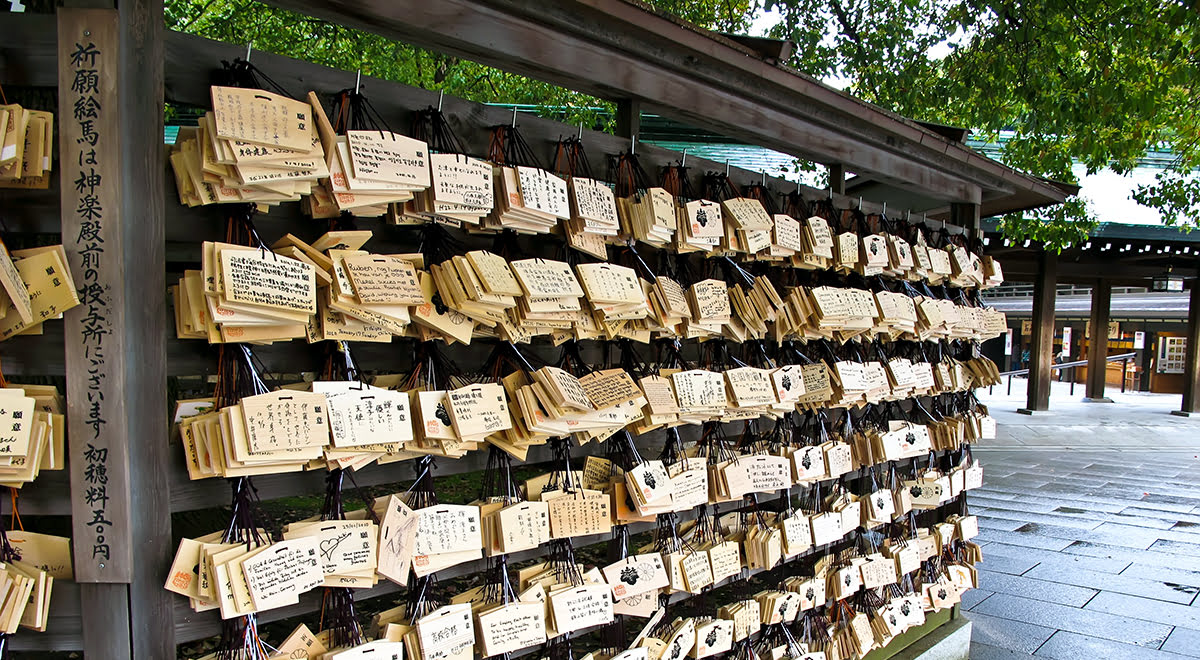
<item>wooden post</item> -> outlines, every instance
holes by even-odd
[[[641,104],[639,100],[626,98],[617,101],[615,132],[617,136],[631,139],[638,135],[640,131]]]
[[[1028,381],[1027,406],[1017,411],[1026,414],[1049,410],[1049,403],[1051,383],[1051,367],[1053,363],[1054,317],[1057,271],[1057,255],[1051,253],[1043,248],[1039,255],[1039,267],[1034,289],[1033,304],[1031,361]]]
[[[128,434],[132,530],[134,539],[132,580],[129,591],[133,656],[136,660],[175,657],[174,617],[162,615],[172,611],[177,597],[162,588],[175,551],[171,531],[169,466],[177,457],[166,439],[169,435],[166,340],[169,313],[166,302],[165,190],[163,154],[164,86],[164,0],[121,0],[119,4],[121,53],[120,116],[123,145],[121,164],[121,239],[126,257],[119,296],[124,303],[125,381],[123,396]]]
[[[79,584],[83,639],[88,655],[103,658],[159,658],[175,656],[171,597],[161,586],[172,556],[168,469],[171,452],[166,440],[166,335],[163,149],[163,9],[162,0],[128,0],[118,9],[59,8],[58,31],[62,236],[73,276],[82,304],[66,313],[63,319],[75,579]]]
[[[979,204],[971,203],[952,203],[950,207],[950,223],[962,227],[968,231],[970,238],[974,241],[982,241],[981,228],[980,208]]]
[[[62,121],[60,162],[62,235],[74,281],[80,292],[81,305],[65,312],[64,321],[69,470],[71,489],[75,581],[80,583],[83,643],[103,657],[131,657],[129,585],[133,571],[129,454],[129,431],[124,397],[127,361],[124,339],[124,245],[121,229],[121,126],[119,122],[119,25],[117,9],[63,9],[58,10],[59,109]]]
[[[1187,331],[1186,359],[1184,385],[1181,410],[1172,412],[1177,415],[1189,416],[1200,412],[1200,281],[1193,281],[1189,301],[1189,311]]]
[[[845,194],[846,186],[846,174],[844,165],[840,164],[828,165],[829,186],[832,193],[837,194]]]
[[[1105,394],[1108,345],[1108,330],[1112,291],[1112,286],[1110,280],[1100,279],[1095,284],[1092,289],[1090,326],[1091,330],[1088,340],[1088,367],[1086,392],[1084,402],[1112,402]]]

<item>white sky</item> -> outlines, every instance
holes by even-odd
[[[1081,189],[1080,196],[1088,200],[1089,205],[1102,222],[1109,222],[1125,224],[1160,225],[1160,215],[1158,211],[1138,204],[1129,196],[1139,184],[1153,183],[1155,176],[1159,170],[1152,168],[1143,168],[1135,170],[1128,175],[1120,175],[1110,170],[1104,170],[1092,175],[1085,175],[1086,168],[1078,164],[1074,168],[1076,176],[1081,178]]]

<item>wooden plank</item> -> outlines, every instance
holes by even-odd
[[[976,203],[975,204],[953,203],[950,208],[950,222],[968,231],[973,240],[978,241],[982,240],[982,233],[980,230],[980,205]]]
[[[720,33],[719,36],[733,41],[742,46],[753,50],[756,55],[772,65],[787,61],[795,51],[795,43],[789,40],[724,33]]]
[[[1189,300],[1185,373],[1181,411],[1190,414],[1200,412],[1200,281],[1193,280]]]
[[[180,643],[218,634],[221,622],[214,611],[199,613],[192,611],[185,600],[177,597],[175,606],[176,635]],[[320,607],[320,592],[311,592],[302,595],[300,604],[259,613],[258,618],[260,624],[302,615]],[[478,574],[486,569],[486,560],[476,560],[438,571],[436,575],[439,580],[448,580],[465,575]],[[355,600],[359,602],[396,593],[401,588],[387,580],[372,588],[355,590]],[[802,553],[792,566],[800,566],[803,558],[811,557],[849,546],[853,541],[849,536],[842,540],[825,546],[813,547]],[[610,532],[594,535],[573,538],[572,542],[577,552],[586,547],[608,542],[611,538]],[[544,557],[545,546],[534,549],[508,554],[509,563],[514,565],[519,562]],[[778,493],[759,493],[758,498],[759,505],[768,511],[779,507],[780,497]],[[629,523],[628,528],[631,535],[652,531],[657,526],[657,522]],[[766,572],[762,569],[750,570],[744,569],[739,576],[727,579],[717,587],[728,585],[741,578],[759,575]],[[952,502],[939,509],[939,520],[957,510],[957,502]],[[692,521],[698,513],[695,509],[677,514],[680,522]],[[676,603],[694,595],[678,592],[671,595],[671,602]],[[741,509],[740,503],[731,503],[722,510],[723,514]],[[867,475],[860,471],[851,474],[854,479],[868,479]],[[911,465],[912,459],[899,462],[904,466]],[[536,650],[532,649],[524,653],[518,652],[515,657]],[[865,484],[851,484],[862,489]]]
[[[829,189],[832,193],[842,195],[846,194],[846,169],[843,164],[837,163],[828,166]]]
[[[636,96],[655,108],[676,114],[696,110],[695,125],[712,125],[723,103],[743,103],[784,110],[791,117],[803,117],[814,135],[827,129],[839,135],[828,141],[818,138],[810,141],[814,148],[836,151],[839,142],[894,150],[910,163],[924,163],[927,156],[936,159],[941,172],[957,172],[968,178],[975,173],[960,172],[972,153],[958,144],[947,150],[948,141],[910,121],[888,113],[787,68],[772,66],[702,29],[680,25],[647,12],[634,3],[609,0],[582,0],[578,2],[531,0],[437,3],[448,15],[436,17],[388,2],[352,3],[335,0],[286,0],[288,7],[304,13],[321,12],[322,17],[341,23],[363,20],[361,27],[438,50],[470,49],[472,59],[569,87],[588,85],[587,91],[605,98]],[[993,162],[983,164],[991,178],[987,185],[1005,189],[1039,184],[1033,178],[1018,174],[1014,183],[1004,182],[1004,166]],[[780,126],[754,126],[750,143],[776,147],[765,140],[782,139]],[[937,150],[920,146],[924,136],[939,142]],[[849,161],[860,172],[869,171],[864,162]],[[628,58],[630,66],[618,66],[613,58]],[[731,123],[750,125],[731,113]],[[672,75],[683,76],[686,82],[680,86]],[[809,158],[818,162],[837,162],[833,159]],[[480,47],[484,42],[502,47]],[[793,148],[806,142],[792,142]]]
[[[6,84],[17,86],[54,87],[58,80],[56,31],[53,14],[28,14],[5,14],[4,23],[21,24],[21,28],[7,32],[0,41],[0,79]]]
[[[27,485],[19,491],[19,512],[24,516],[41,516],[45,515],[68,516],[72,513],[72,500],[70,496],[69,477],[66,471],[42,471],[34,483]],[[54,591],[57,598],[57,584]]]
[[[176,598],[174,607],[176,626],[176,636],[180,643],[218,634],[220,630],[220,620],[215,611],[197,613],[191,610],[185,599]],[[259,624],[304,614],[319,609],[321,593],[317,590],[302,595],[299,604],[258,613]],[[487,568],[486,559],[479,559],[437,571],[436,576],[439,580],[448,580],[465,575],[480,574]],[[401,586],[385,580],[373,588],[355,590],[355,600],[359,601],[399,592]],[[577,551],[587,546],[609,542],[612,533],[607,533],[571,538]],[[546,546],[536,548],[507,555],[510,564],[546,556]],[[657,527],[655,522],[628,524],[630,535],[652,531]],[[696,518],[696,509],[677,514],[681,523]],[[778,499],[778,494],[760,494],[760,505]],[[721,511],[727,513],[738,509],[732,506]],[[816,550],[810,549],[809,553],[814,554]]]
[[[49,188],[45,190],[23,189],[8,189],[0,188],[0,202],[5,210],[5,224],[10,234],[59,233],[61,229],[60,210],[60,200],[61,194],[59,188],[58,168],[56,163],[56,168],[51,172]]]
[[[1112,296],[1112,283],[1107,280],[1097,280],[1092,290],[1090,326],[1091,330],[1088,340],[1088,359],[1086,393],[1086,400],[1097,401],[1112,401],[1105,398],[1108,346],[1108,329]]]
[[[49,616],[47,624],[47,633],[34,633],[18,634],[11,637],[9,643],[9,647],[12,651],[23,652],[35,651],[46,652],[53,651],[58,652],[80,650],[84,649],[83,638],[80,629],[80,621],[78,616],[65,619]]]
[[[1055,315],[1054,311],[1056,291],[1057,256],[1044,249],[1040,253],[1038,278],[1034,285],[1031,358],[1026,407],[1018,411],[1028,413],[1049,410],[1051,366],[1053,362],[1053,349],[1055,326]]]
[[[81,619],[83,647],[90,657],[113,659],[133,657],[131,648],[133,633],[131,626],[129,594],[129,585],[117,583],[83,583],[79,585],[81,610],[86,613]]]
[[[468,153],[479,156],[486,155],[490,133],[482,128],[512,121],[510,111],[449,96],[441,97],[435,92],[363,75],[361,83],[379,112],[401,126],[407,125],[413,112],[442,102],[443,109]],[[194,65],[198,61],[230,60],[244,54],[244,47],[173,32],[167,34],[166,98],[173,102],[204,107],[210,105],[210,79],[207,71]],[[353,73],[267,53],[255,53],[255,64],[285,88],[296,92],[313,90],[327,99],[356,79]],[[548,119],[522,115],[518,121],[523,135],[535,154],[548,159],[559,136],[574,134],[579,128]],[[585,129],[583,138],[592,172],[607,172],[607,155],[628,150],[628,139]],[[172,222],[168,228],[168,240],[178,239],[181,231],[205,231],[217,235],[221,230],[219,223],[212,223],[212,210],[173,208],[170,215],[196,221]],[[681,153],[640,143],[636,150],[645,169],[654,176],[658,169],[679,159]],[[829,191],[796,184],[781,178],[768,176],[767,186],[782,193],[798,189],[809,199],[824,199]],[[730,178],[740,185],[761,181],[761,173],[732,166]],[[723,163],[690,156],[694,172],[726,167]],[[858,199],[835,193],[834,202],[843,208],[858,203]],[[861,208],[867,213],[880,213],[881,203],[865,201]],[[279,213],[273,210],[271,215],[255,219],[260,229]],[[962,233],[958,227],[948,227],[950,233]],[[929,226],[942,224],[930,221]]]
[[[209,508],[227,503],[230,497],[230,486],[224,479],[211,479],[188,481],[181,447],[173,441],[172,454],[175,458],[169,468],[173,484],[170,500],[172,511],[177,512]],[[322,470],[300,473],[254,476],[254,484],[260,499],[267,500],[291,496],[323,492],[326,472]],[[374,464],[354,472],[354,479],[361,488],[385,483],[408,482],[413,478],[412,461],[382,465]],[[488,451],[476,451],[460,459],[437,459],[434,476],[441,477],[479,471],[486,467]],[[553,460],[549,446],[531,447],[526,463],[514,461],[514,466],[543,464]],[[576,448],[572,455],[582,457],[595,451],[594,445],[583,448]],[[356,496],[352,493],[351,482],[346,481],[346,500],[353,501]]]
[[[119,19],[115,10],[65,8],[57,13],[60,69],[59,108],[73,108],[97,101],[98,107],[61,118],[61,175],[81,185],[62,188],[62,216],[69,264],[83,303],[65,313],[64,336],[67,384],[69,457],[73,511],[75,575],[78,582],[128,583],[132,575],[132,549],[129,504],[129,435],[124,406],[126,352],[121,339],[127,327],[120,292],[124,290],[124,249],[119,217],[121,207],[120,126],[118,120]]]
[[[165,178],[163,136],[164,0],[122,0],[118,3],[120,22],[120,119],[123,151],[121,161],[122,202],[120,232],[125,257],[119,299],[124,306],[125,326],[120,335],[124,344],[124,403],[125,426],[128,433],[131,509],[130,528],[134,539],[132,583],[129,588],[130,617],[133,624],[132,658],[142,660],[171,657],[176,653],[173,624],[162,612],[169,611],[174,596],[161,587],[176,550],[172,537],[169,493],[173,485],[168,478],[168,465],[179,463],[162,436],[169,427],[166,408],[167,360],[165,345],[169,322],[165,291]]]
[[[641,104],[637,99],[619,99],[616,104],[616,118],[614,134],[619,137],[630,139],[635,138],[640,134]]]
[[[232,45],[170,31],[165,37],[167,54],[165,86],[168,101],[204,107],[209,105],[209,71],[195,63],[225,61],[244,54],[244,46]],[[327,98],[351,83],[354,74],[266,53],[255,53],[255,62],[288,90],[315,90]],[[484,127],[508,121],[508,111],[446,96],[444,108],[470,153],[481,156],[487,151],[488,134]],[[58,232],[58,198],[43,191],[0,191],[0,200],[12,202],[8,222],[14,231]],[[406,126],[413,111],[438,103],[438,93],[364,76],[362,83],[383,115],[397,120],[396,126]],[[168,249],[174,249],[169,242],[197,242],[221,236],[221,224],[213,221],[213,208],[190,209],[171,205],[171,221],[167,229]],[[536,153],[548,158],[558,137],[574,133],[578,128],[542,118],[522,116],[520,120],[524,135]],[[607,172],[606,155],[629,149],[626,139],[587,129],[584,138],[593,172]],[[256,220],[265,235],[298,229],[292,219],[303,221],[295,205],[289,203]],[[647,170],[654,173],[661,167],[680,158],[680,153],[643,144],[636,150]],[[44,17],[0,23],[0,43],[36,29],[46,21]],[[761,173],[733,167],[729,170],[733,181],[743,184],[761,181]],[[796,184],[777,177],[768,177],[767,186],[781,192],[796,190]],[[692,157],[696,172],[725,166],[721,163]],[[826,190],[802,186],[798,187],[809,200],[828,197]],[[835,193],[834,202],[845,207],[858,201]],[[879,213],[880,203],[866,201],[862,206],[866,213]],[[168,181],[168,199],[176,194]]]
[[[786,76],[792,87],[728,70],[728,62],[697,58],[688,65],[673,39],[687,37],[672,29],[670,39],[657,38],[655,51],[634,36],[645,28],[612,17],[609,12],[620,10],[617,2],[597,2],[603,8],[583,8],[578,1],[483,3],[472,0],[445,0],[432,5],[418,0],[347,2],[343,0],[272,0],[271,4],[338,23],[453,54],[607,98],[641,98],[650,110],[738,139],[819,163],[842,162],[858,173],[872,173],[906,187],[918,189],[950,201],[980,202],[981,182],[969,178],[979,168],[961,168],[962,163],[919,144],[920,127],[896,121],[856,100],[839,111],[796,93],[795,87],[813,84],[795,75]],[[663,20],[639,9],[642,20]],[[1010,191],[993,177],[984,176],[995,186]],[[576,30],[568,29],[572,15]]]
[[[81,584],[68,580],[55,580],[52,590],[47,629],[43,634],[30,631],[23,631],[9,638],[10,649],[21,651],[64,651],[84,649],[81,626]]]

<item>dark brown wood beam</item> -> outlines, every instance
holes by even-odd
[[[837,163],[828,166],[829,188],[834,194],[846,194],[846,169],[844,165]]]
[[[1189,301],[1189,314],[1188,318],[1185,374],[1181,410],[1177,413],[1187,416],[1200,412],[1200,281],[1193,281]]]
[[[980,204],[952,203],[950,209],[950,223],[963,228],[967,230],[973,241],[978,241],[982,238],[980,230]]]
[[[452,54],[605,98],[641,98],[647,109],[658,111],[694,125],[819,163],[841,162],[857,172],[869,174],[951,201],[980,202],[983,188],[999,192],[1032,191],[1052,202],[1065,198],[1060,191],[989,160],[952,141],[785,68],[773,66],[702,30],[686,28],[621,0],[448,0],[433,3],[417,0],[270,0],[270,4],[435,50]]]
[[[1092,290],[1090,326],[1091,330],[1088,340],[1088,362],[1085,401],[1096,402],[1111,402],[1112,400],[1105,397],[1108,344],[1108,328],[1112,295],[1112,285],[1110,280],[1097,280]]]
[[[1055,323],[1054,309],[1055,305],[1057,272],[1057,257],[1052,253],[1042,250],[1038,279],[1035,283],[1033,300],[1031,360],[1027,394],[1027,406],[1017,411],[1027,414],[1049,410],[1049,404]]]
[[[621,99],[616,102],[615,134],[619,137],[630,139],[637,137],[640,133],[641,103],[636,99]]]
[[[754,51],[754,53],[767,62],[774,65],[786,62],[795,51],[795,43],[789,40],[785,40],[728,33],[719,33],[721,37],[735,42]]]
[[[119,80],[120,116],[122,127],[122,208],[119,216],[125,255],[124,276],[116,299],[123,302],[126,327],[122,337],[126,353],[124,398],[130,449],[131,526],[134,540],[132,581],[129,588],[133,660],[173,657],[176,653],[175,627],[167,615],[177,597],[163,589],[163,576],[169,573],[174,554],[169,498],[163,496],[172,490],[169,467],[179,461],[173,447],[162,440],[170,425],[166,408],[167,370],[166,340],[168,329],[165,238],[167,185],[163,163],[164,83],[164,0],[119,0],[122,75]]]
[[[1151,278],[1162,274],[1166,264],[1142,261],[1132,255],[1107,252],[1097,252],[1073,258],[1058,256],[1058,282],[1077,284],[1090,284],[1099,278],[1118,286],[1149,286]],[[1014,251],[1010,248],[995,248],[988,246],[985,251],[998,259],[1002,265],[1006,282],[1036,282],[1039,271],[1039,253],[1030,248]],[[1187,267],[1176,264],[1173,272],[1185,277],[1196,277],[1198,270],[1194,267]]]

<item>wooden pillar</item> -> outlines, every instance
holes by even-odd
[[[641,104],[638,99],[619,99],[616,104],[615,136],[632,139],[640,133]]]
[[[172,557],[169,482],[171,447],[167,442],[165,334],[166,330],[163,147],[163,0],[122,0],[120,8],[59,8],[58,17],[61,215],[63,242],[81,303],[64,314],[64,341],[75,578],[79,582],[83,641],[89,657],[148,659],[175,656],[173,598],[161,587]]]
[[[846,184],[846,176],[845,167],[840,164],[828,165],[829,186],[832,193],[837,194],[845,194]]]
[[[1040,253],[1037,280],[1034,285],[1030,366],[1026,407],[1017,411],[1025,414],[1049,410],[1055,319],[1054,314],[1056,291],[1057,267],[1057,256],[1043,248]]]
[[[982,242],[981,227],[980,208],[979,204],[969,203],[952,203],[950,207],[950,223],[962,227],[967,230],[969,236],[972,241]]]
[[[1186,359],[1184,385],[1181,410],[1174,413],[1184,416],[1188,416],[1200,412],[1200,281],[1193,281],[1189,301],[1189,311],[1187,331]]]
[[[1086,391],[1084,402],[1113,402],[1105,394],[1108,347],[1108,330],[1112,292],[1111,281],[1102,279],[1096,282],[1092,288],[1090,325],[1091,329],[1088,346],[1088,365]]]
[[[175,657],[174,617],[163,614],[172,612],[178,598],[162,588],[175,552],[171,530],[169,465],[178,458],[164,439],[169,434],[166,345],[168,312],[166,297],[165,213],[163,152],[165,28],[163,0],[119,0],[121,49],[120,116],[123,139],[121,228],[125,254],[123,286],[119,295],[124,302],[125,322],[126,384],[124,395],[130,450],[131,525],[134,539],[132,581],[129,594],[134,660]]]

